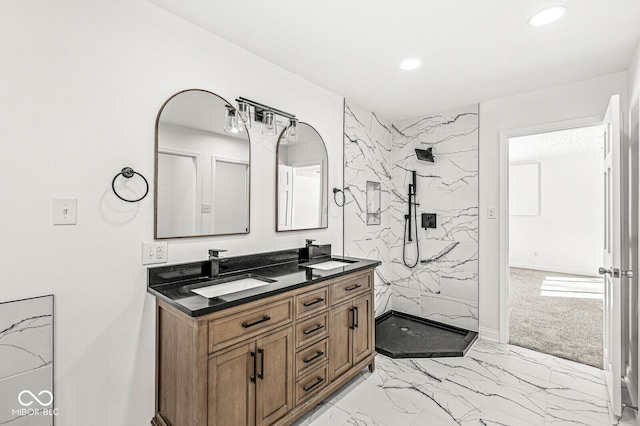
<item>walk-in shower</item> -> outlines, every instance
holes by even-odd
[[[478,333],[416,316],[392,310],[385,313],[376,319],[376,351],[392,358],[420,358],[464,356],[473,342],[477,339]],[[413,269],[420,264],[419,231],[417,220],[417,181],[418,173],[414,170],[409,173],[411,177],[407,193],[407,212],[404,217],[404,223],[402,260],[404,265],[414,274]],[[432,148],[424,149],[415,149],[416,155],[420,161],[434,162]],[[436,214],[423,213],[422,225],[425,229],[430,228],[436,228]],[[415,260],[410,262],[407,258],[407,245],[415,245]],[[414,275],[419,279],[419,274]]]

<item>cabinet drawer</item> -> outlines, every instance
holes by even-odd
[[[314,313],[316,313],[328,308],[328,287],[324,287],[319,289],[298,295],[295,298],[296,319],[299,319]]]
[[[287,324],[292,321],[292,297],[263,306],[246,310],[224,317],[210,321],[208,325],[209,345],[209,351],[210,353],[222,348],[228,344],[240,341],[281,325]]]
[[[297,381],[295,388],[295,397],[296,405],[298,405],[305,400],[316,394],[321,390],[327,386],[328,378],[327,374],[328,370],[326,363],[325,365],[319,368],[307,376]]]
[[[307,344],[327,336],[328,334],[328,313],[325,312],[297,324],[295,329],[296,339],[296,348],[300,348]]]
[[[349,299],[356,295],[371,289],[372,283],[372,275],[369,273],[365,273],[354,277],[337,282],[331,285],[331,304],[333,305]]]
[[[328,358],[328,339],[325,339],[305,349],[299,351],[296,355],[296,378],[298,378],[313,370],[318,366],[326,362]]]

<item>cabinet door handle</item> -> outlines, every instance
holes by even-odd
[[[358,328],[359,322],[359,314],[358,307],[354,307],[354,328]]]
[[[361,287],[363,286],[360,284],[356,284],[356,285],[349,287],[345,288],[345,291],[351,291]]]
[[[250,378],[250,380],[252,383],[256,383],[256,376],[257,362],[256,353],[252,351],[251,350],[250,354],[253,359],[253,374]]]
[[[309,363],[320,357],[324,355],[324,352],[320,351],[317,351],[317,354],[310,358],[303,358],[303,362],[305,363]]]
[[[271,317],[266,315],[261,319],[251,323],[243,323],[242,326],[244,328],[248,328],[267,321],[271,319]]]
[[[308,330],[303,331],[304,334],[307,335],[308,335],[324,328],[324,325],[322,324],[318,324],[315,328]]]
[[[303,306],[308,307],[324,301],[326,299],[319,297],[315,300],[316,301],[308,302],[303,303]]]
[[[349,308],[349,309],[351,313],[352,318],[351,319],[351,323],[349,326],[350,329],[354,329],[355,327],[355,309],[353,308]]]
[[[318,376],[316,380],[316,382],[311,385],[307,386],[304,386],[303,389],[306,393],[307,392],[319,385],[325,380],[322,377]]]
[[[263,380],[264,380],[264,349],[258,349],[258,352],[261,356],[261,362],[260,371],[257,375],[257,377]]]

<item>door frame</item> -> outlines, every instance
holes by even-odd
[[[509,280],[509,197],[508,189],[509,175],[509,139],[515,137],[590,126],[602,124],[602,116],[591,116],[582,118],[548,123],[520,128],[504,130],[499,133],[499,212],[498,216],[499,224],[499,312],[500,319],[499,328],[499,342],[506,344],[509,340],[508,290]]]

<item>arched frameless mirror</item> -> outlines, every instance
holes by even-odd
[[[328,158],[325,144],[319,133],[310,124],[299,122],[298,127],[298,133],[297,140],[291,140],[286,129],[280,135],[277,146],[276,199],[276,231],[284,231],[326,228],[328,221],[327,213],[328,207]]]
[[[226,119],[235,113],[235,109],[223,98],[207,90],[193,89],[180,92],[168,99],[160,110],[156,122],[155,213],[155,238],[160,239],[249,233],[250,216],[250,142],[248,132],[237,125],[230,129]]]

